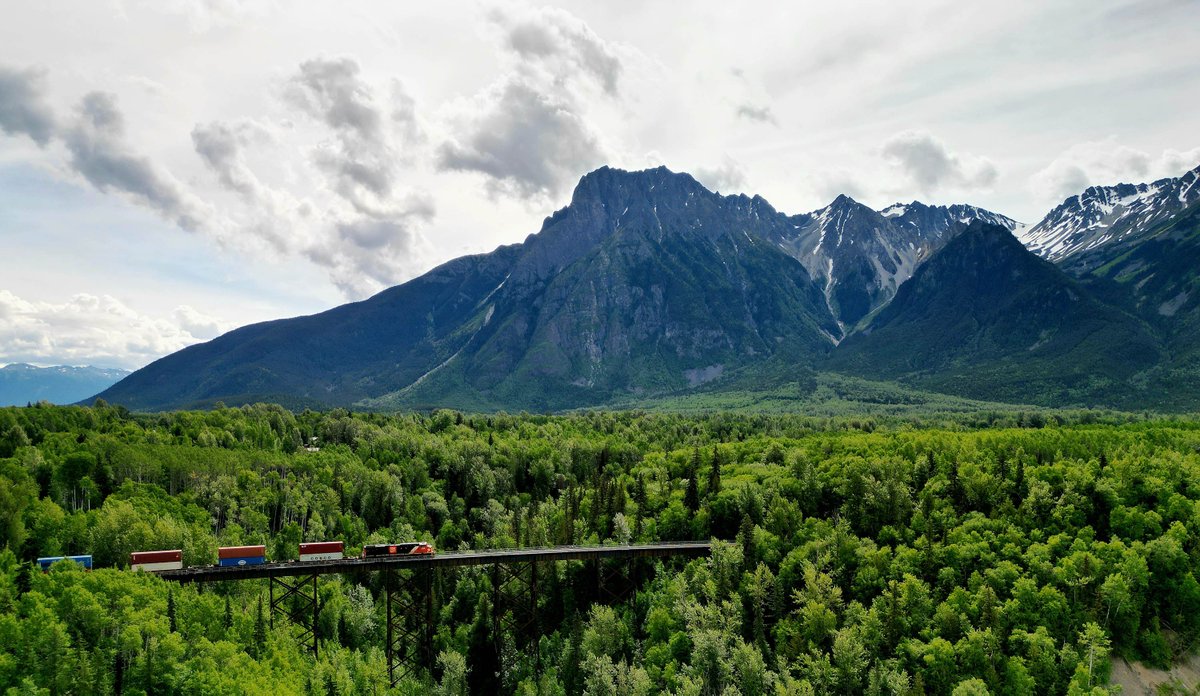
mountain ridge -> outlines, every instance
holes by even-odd
[[[878,212],[842,194],[826,207],[796,215],[783,214],[760,196],[720,195],[689,176],[663,167],[633,172],[603,166],[581,178],[568,204],[546,217],[539,231],[493,252],[456,259],[373,297],[313,315],[247,326],[154,362],[99,395],[144,410],[275,400],[292,407],[423,408],[450,406],[474,410],[561,410],[728,388],[769,388],[786,383],[814,385],[813,370],[843,369],[983,399],[1104,405],[1136,403],[1138,391],[1130,385],[1166,368],[1176,351],[1163,322],[1148,319],[1127,288],[1115,280],[1042,261],[1017,240],[1032,230],[1005,216],[969,205],[893,204]],[[961,333],[963,310],[954,297],[984,292],[989,301],[966,312],[988,320],[994,337],[979,327],[975,346],[958,343],[964,354],[923,375],[881,354],[876,361],[894,370],[886,375],[854,362],[904,314],[934,336],[937,320]],[[996,287],[970,286],[969,257],[979,267],[982,248],[998,252],[1029,285],[1006,298]],[[1019,309],[1049,337],[1078,337],[1057,344],[1073,357],[1068,362],[1010,339],[1029,332],[993,312],[999,306]],[[923,285],[927,304],[945,313],[940,319],[920,313],[909,298]],[[970,390],[956,383],[966,366],[989,375]],[[1145,206],[1141,217],[1163,225],[1182,214],[1176,207],[1161,214]],[[1107,360],[1102,345],[1084,340],[1088,331],[1122,344]],[[982,243],[979,231],[957,244],[967,230],[980,225],[991,230],[991,246]],[[982,359],[1001,362],[1015,379],[1007,381]],[[932,283],[923,271],[936,259],[941,278]],[[908,333],[908,344],[931,348],[926,338]],[[1061,371],[1060,379],[1047,379],[1048,365]],[[1074,352],[1076,344],[1089,346],[1090,355]],[[1073,307],[1083,308],[1077,322],[1069,316]],[[1090,382],[1079,370],[1094,369]],[[1045,219],[1033,228],[1050,229]]]
[[[130,370],[90,366],[71,366],[61,365],[40,367],[25,363],[12,363],[0,367],[0,406],[16,406],[43,401],[61,404],[72,403],[108,387],[130,374]]]

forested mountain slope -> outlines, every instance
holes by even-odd
[[[1200,366],[1195,283],[1197,172],[1151,184],[1093,188],[1072,198],[1028,230],[1009,218],[969,205],[896,204],[877,212],[844,196],[810,214],[785,216],[760,197],[720,196],[689,177],[663,168],[630,173],[605,167],[582,178],[570,201],[522,243],[454,261],[375,297],[316,315],[249,326],[155,362],[99,395],[137,410],[272,401],[292,406],[342,406],[377,410],[450,406],[478,411],[519,410],[551,411],[716,393],[772,392],[784,385],[814,385],[813,369],[840,370],[958,396],[1003,402],[1186,410],[1200,405],[1200,390],[1191,376]],[[982,224],[995,232],[957,244],[965,228]],[[1013,239],[1014,233],[1069,274],[1038,260]]]
[[[831,358],[828,367],[873,376],[895,377],[934,390],[999,401],[1026,400],[1044,404],[1133,402],[1153,397],[1129,392],[1125,385],[1132,376],[1156,364],[1164,356],[1159,340],[1143,321],[1116,307],[1105,304],[1061,270],[1027,251],[1007,229],[976,221],[924,264],[861,334],[850,337]]]

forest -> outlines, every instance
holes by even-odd
[[[975,412],[888,417],[592,412],[554,416],[521,414],[294,412],[268,405],[146,415],[98,402],[93,407],[32,406],[0,409],[0,690],[8,694],[715,694],[1105,694],[1117,656],[1163,668],[1195,652],[1200,630],[1200,420],[1102,412]],[[299,646],[292,625],[265,617],[266,580],[183,586],[127,569],[131,551],[181,548],[186,565],[214,564],[219,545],[266,544],[271,560],[295,559],[300,541],[344,540],[350,553],[369,543],[427,539],[440,551],[685,539],[714,541],[707,558],[655,560],[635,593],[620,601],[595,601],[579,563],[552,564],[539,598],[537,634],[529,642],[492,622],[492,575],[483,567],[443,574],[436,600],[432,667],[389,689],[380,580],[370,575],[321,577],[318,659]],[[62,561],[43,574],[34,558],[91,553],[93,571]]]

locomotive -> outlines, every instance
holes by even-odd
[[[434,551],[433,546],[427,542],[407,542],[403,543],[375,544],[364,545],[362,552],[362,558],[402,555],[432,555]]]

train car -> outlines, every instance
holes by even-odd
[[[136,571],[153,572],[182,569],[182,550],[167,550],[134,552],[130,554],[130,569]]]
[[[228,566],[237,566],[260,565],[265,563],[265,546],[260,545],[222,547],[218,548],[218,565],[223,567]]]
[[[362,552],[362,558],[407,555],[431,555],[435,553],[433,546],[427,542],[406,542],[402,543],[376,544],[364,545]]]
[[[302,562],[340,560],[344,558],[344,542],[340,541],[331,541],[327,542],[309,542],[299,544],[299,560]]]
[[[47,572],[55,562],[63,560],[69,560],[75,562],[87,570],[91,570],[93,566],[91,555],[78,555],[74,556],[42,557],[37,559],[37,563],[43,572]]]

